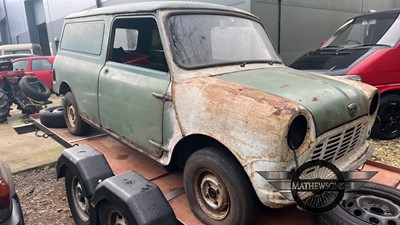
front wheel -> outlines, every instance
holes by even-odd
[[[90,223],[91,217],[91,213],[94,212],[90,203],[89,199],[86,198],[83,193],[83,189],[81,185],[79,178],[74,174],[71,171],[67,170],[65,178],[65,183],[66,193],[70,210],[74,220],[77,225],[88,225],[92,223]]]
[[[400,96],[391,94],[386,96],[382,98],[375,122],[372,128],[371,137],[380,139],[385,140],[393,139],[399,137],[400,137]]]
[[[76,135],[83,135],[87,133],[88,132],[90,127],[87,123],[83,121],[79,114],[79,113],[76,101],[74,96],[71,92],[67,92],[64,98],[63,105],[64,116],[67,127],[70,133]]]
[[[234,224],[240,225],[251,224],[255,216],[257,209],[257,203],[254,191],[246,174],[241,166],[231,154],[220,149],[209,147],[197,151],[190,156],[186,163],[184,170],[184,183],[185,191],[188,197],[189,203],[194,214],[207,224]]]

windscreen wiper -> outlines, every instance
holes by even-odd
[[[343,46],[331,45],[321,48],[320,49],[320,50],[329,49],[340,49],[345,48]]]
[[[247,65],[245,64],[256,63],[267,63],[271,65],[276,64],[283,64],[283,62],[276,60],[254,60],[250,61],[247,61],[240,63],[240,67],[244,67]]]
[[[351,48],[358,48],[367,47],[382,46],[387,47],[391,47],[391,45],[385,44],[380,44],[374,43],[376,44],[370,43],[372,44],[366,44],[354,46]]]

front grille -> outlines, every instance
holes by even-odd
[[[347,155],[357,147],[361,142],[364,136],[364,133],[366,129],[366,123],[360,123],[353,127],[346,130],[342,132],[337,133],[325,138],[318,144],[309,158],[309,160],[322,160],[327,161],[333,163],[337,160]]]

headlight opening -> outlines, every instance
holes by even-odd
[[[289,128],[287,138],[288,145],[291,150],[295,150],[299,148],[302,144],[304,141],[307,131],[307,120],[305,116],[303,115],[298,115],[292,122]]]

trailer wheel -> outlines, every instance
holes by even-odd
[[[95,211],[90,204],[90,200],[83,196],[83,189],[80,182],[78,177],[69,170],[67,170],[65,176],[65,183],[66,193],[70,210],[73,217],[77,225],[87,225],[91,224],[90,221]]]
[[[128,218],[125,216],[130,214],[129,213],[127,214],[123,212],[116,206],[107,201],[103,201],[99,206],[99,213],[100,225],[137,225],[137,223],[132,220],[128,222]]]
[[[340,205],[336,206],[333,210],[325,213],[316,215],[316,222],[320,225],[351,225],[355,224],[360,225],[381,224],[394,225],[400,225],[400,190],[387,186],[375,183],[368,182],[358,190],[346,191],[345,196]]]
[[[400,136],[400,96],[392,94],[386,96],[381,99],[381,102],[378,110],[377,117],[372,128],[371,137],[377,138],[383,140],[387,140],[396,138]]]
[[[63,104],[64,116],[67,127],[70,133],[76,135],[82,135],[86,134],[89,130],[89,125],[85,122],[82,119],[79,114],[79,113],[76,101],[74,96],[71,92],[67,92],[64,98]]]
[[[8,98],[8,97],[0,87],[0,123],[6,122],[8,117],[10,116],[9,111],[10,113],[10,108],[11,102]]]
[[[258,203],[254,191],[246,174],[243,169],[233,156],[227,152],[217,148],[208,147],[199,150],[193,153],[186,162],[184,170],[184,183],[185,191],[188,197],[189,203],[194,214],[207,224],[234,224],[238,225],[251,224],[254,218]]]
[[[61,106],[57,106],[55,107],[51,107],[44,109],[39,112],[40,120],[41,123],[46,126],[52,128],[64,128],[66,127],[66,123],[64,117],[63,107]]]
[[[33,99],[39,101],[43,101],[47,100],[50,96],[51,95],[51,91],[47,85],[36,77],[32,76],[25,76],[20,80],[18,85],[20,89],[24,94]]]

